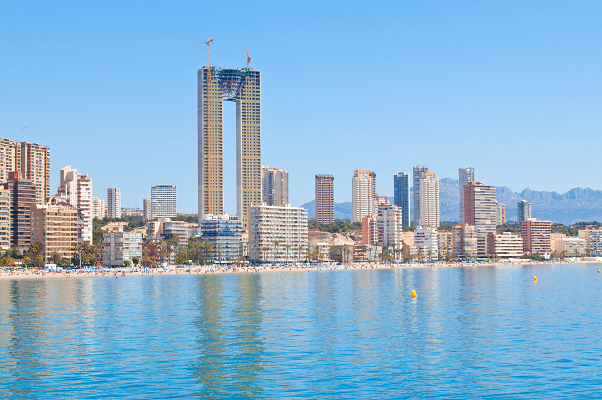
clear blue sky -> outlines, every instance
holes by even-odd
[[[28,2],[4,1],[0,4],[0,136],[51,146],[52,192],[56,192],[60,168],[69,164],[93,178],[95,195],[106,199],[106,187],[121,187],[123,206],[141,206],[152,184],[177,184],[179,212],[197,212],[197,156],[196,73],[207,61],[206,49],[192,46],[213,36],[212,64],[223,67],[245,67],[245,48],[249,49],[253,68],[263,71],[263,164],[290,171],[290,201],[295,206],[314,199],[314,174],[331,172],[335,177],[335,202],[350,201],[353,169],[369,169],[377,172],[377,191],[382,195],[393,195],[393,174],[424,163],[440,177],[457,178],[457,167],[475,166],[477,181],[518,190],[524,189],[565,191],[578,186],[602,189],[600,146],[602,129],[602,1],[472,1],[358,2],[334,1],[123,2],[119,1]],[[234,104],[225,104],[226,212],[235,213]]]

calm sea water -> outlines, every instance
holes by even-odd
[[[601,265],[555,265],[498,267],[294,272],[241,275],[115,277],[0,281],[0,398],[342,398],[581,398],[602,398],[602,275],[595,272]],[[416,290],[419,298],[411,301],[409,291]]]

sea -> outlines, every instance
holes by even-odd
[[[529,265],[338,270],[280,271],[251,274],[168,275],[55,279],[0,279],[0,399],[211,399],[215,398],[318,399],[402,399],[409,398],[482,399],[577,399],[602,398],[602,277],[600,264]],[[415,290],[418,298],[411,299],[410,291]]]

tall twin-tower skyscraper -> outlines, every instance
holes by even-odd
[[[225,69],[206,66],[198,70],[198,220],[200,225],[204,214],[224,214],[223,187],[223,116],[222,109],[224,101],[236,102],[236,153],[237,215],[242,223],[243,230],[247,230],[250,217],[250,206],[261,202],[261,73],[250,68],[236,69]]]

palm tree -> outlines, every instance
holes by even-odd
[[[42,245],[39,243],[34,243],[29,246],[29,251],[32,256],[37,255],[37,253],[41,251],[42,249]],[[37,261],[37,256],[36,259]],[[41,263],[40,264],[41,266]]]
[[[274,240],[275,257],[276,261],[278,261],[279,252],[278,251],[279,245],[280,243],[277,239],[275,242]]]
[[[208,259],[208,252],[212,250],[213,246],[213,244],[212,243],[208,241],[204,241],[202,244],[203,249],[204,247],[205,253],[205,259]]]
[[[285,245],[286,251],[286,261],[287,265],[289,261],[288,258],[289,250],[291,247],[290,243]]]
[[[262,247],[261,249],[264,257],[263,257],[265,261],[268,261],[266,255],[264,254],[268,252],[266,251],[269,251],[269,248],[267,247]]]

